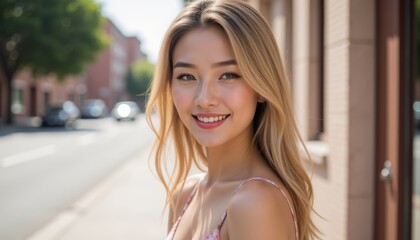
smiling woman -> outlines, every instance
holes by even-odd
[[[244,144],[252,135],[251,123],[257,106],[257,94],[240,75],[240,71],[227,38],[221,29],[211,26],[190,31],[181,37],[174,50],[173,59],[174,63],[172,81],[172,95],[174,104],[181,120],[200,145],[204,147],[223,147],[234,139],[238,142],[240,138],[244,138]]]
[[[164,39],[151,89],[146,112],[149,123],[157,135],[154,149],[157,172],[167,191],[167,202],[170,206],[168,240],[181,239],[242,239],[308,239],[316,236],[316,229],[310,217],[312,209],[312,187],[309,179],[301,164],[303,143],[298,133],[291,108],[291,94],[278,49],[269,26],[257,11],[242,1],[231,0],[222,1],[200,0],[189,4],[171,25]],[[173,142],[175,150],[175,168],[168,180],[164,174],[165,169],[163,155],[168,142]],[[199,166],[200,162],[207,166],[203,174],[187,177],[192,164]],[[151,115],[155,109],[159,117],[159,128],[154,126]]]

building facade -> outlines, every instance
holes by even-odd
[[[31,116],[41,116],[49,105],[56,104],[69,100],[74,101],[79,107],[86,95],[86,79],[84,75],[77,75],[69,76],[62,81],[58,81],[56,77],[52,75],[42,76],[37,77],[33,76],[30,70],[26,69],[17,73],[12,81],[12,95],[11,110],[15,119],[24,118]],[[8,106],[6,104],[7,91],[5,81],[6,80],[0,77],[0,117],[1,121],[4,121],[7,111]]]
[[[103,99],[110,110],[117,101],[130,99],[126,91],[125,78],[129,67],[136,61],[141,60],[147,57],[140,49],[141,41],[136,37],[132,36],[126,37],[110,19],[106,19],[104,26],[105,32],[109,38],[109,44],[98,56],[95,62],[87,66],[85,73],[79,75],[69,76],[62,81],[58,81],[54,75],[34,77],[29,69],[18,72],[12,81],[12,104],[11,108],[15,118],[25,118],[31,116],[41,116],[49,105],[70,100],[74,102],[80,107],[85,99]],[[0,122],[4,121],[7,109],[6,100],[7,92],[5,80],[0,76]]]
[[[313,159],[313,168],[308,161],[308,168],[312,175],[316,211],[322,218],[314,215],[314,219],[322,234],[322,239],[420,239],[420,235],[415,234],[416,213],[420,207],[414,203],[418,197],[413,191],[413,134],[412,105],[414,92],[413,63],[413,2],[408,0],[375,1],[331,0],[247,0],[267,18],[271,25],[291,80],[297,121],[303,138]]]
[[[131,66],[134,62],[139,61],[146,59],[147,59],[147,55],[141,51],[141,43],[139,39],[135,36],[130,36],[126,38],[126,45],[127,59],[126,57],[127,62],[126,64],[127,66]]]
[[[86,76],[87,80],[87,97],[93,99],[103,99],[110,110],[116,102],[129,99],[126,89],[126,85],[125,78],[129,68],[135,61],[141,60],[146,58],[146,56],[140,49],[140,40],[134,36],[126,37],[110,19],[106,19],[105,26],[105,31],[109,37],[110,42],[107,48],[103,50],[96,61],[88,67]]]

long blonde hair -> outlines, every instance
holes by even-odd
[[[174,49],[179,39],[191,30],[208,26],[216,26],[225,32],[231,45],[242,75],[247,82],[265,101],[258,104],[253,123],[254,143],[273,170],[283,182],[289,191],[296,210],[299,232],[302,239],[307,239],[317,236],[317,231],[311,219],[313,200],[313,192],[311,182],[301,162],[302,157],[309,157],[300,136],[295,122],[291,99],[291,91],[277,45],[268,23],[264,19],[257,11],[241,0],[224,0],[220,1],[206,0],[198,0],[190,4],[178,15],[169,28],[164,38],[151,87],[146,109],[147,119],[157,137],[154,145],[155,165],[157,173],[167,192],[167,203],[175,209],[174,193],[176,188],[182,188],[193,163],[200,168],[200,164],[207,164],[204,148],[194,138],[180,120],[172,101],[171,88],[172,68],[173,64],[172,59]],[[174,169],[169,174],[165,162],[165,152],[170,141],[174,143]],[[153,125],[152,114],[155,110],[159,119],[159,127]],[[165,180],[165,174],[169,176],[169,180]]]

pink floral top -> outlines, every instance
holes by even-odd
[[[239,185],[235,190],[233,195],[237,193],[244,185],[251,181],[256,180],[264,181],[269,183],[276,187],[283,194],[286,199],[290,209],[294,223],[296,239],[299,239],[298,229],[296,216],[293,209],[291,202],[285,193],[282,188],[281,188],[275,183],[271,180],[259,177],[254,177],[246,180]],[[166,240],[173,240],[175,234],[181,219],[192,200],[198,188],[199,184],[198,183],[188,199],[184,207],[182,212],[166,238]],[[220,231],[223,224],[226,218],[227,214],[227,208],[223,214],[217,227],[206,236],[203,240],[219,240],[221,239],[220,235]]]

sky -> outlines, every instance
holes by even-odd
[[[157,59],[161,42],[166,31],[172,21],[178,14],[181,10],[183,6],[183,0],[94,0],[102,5],[102,9],[103,15],[111,19],[118,28],[127,36],[137,36],[141,42],[141,50],[147,54],[150,61],[155,63]]]

